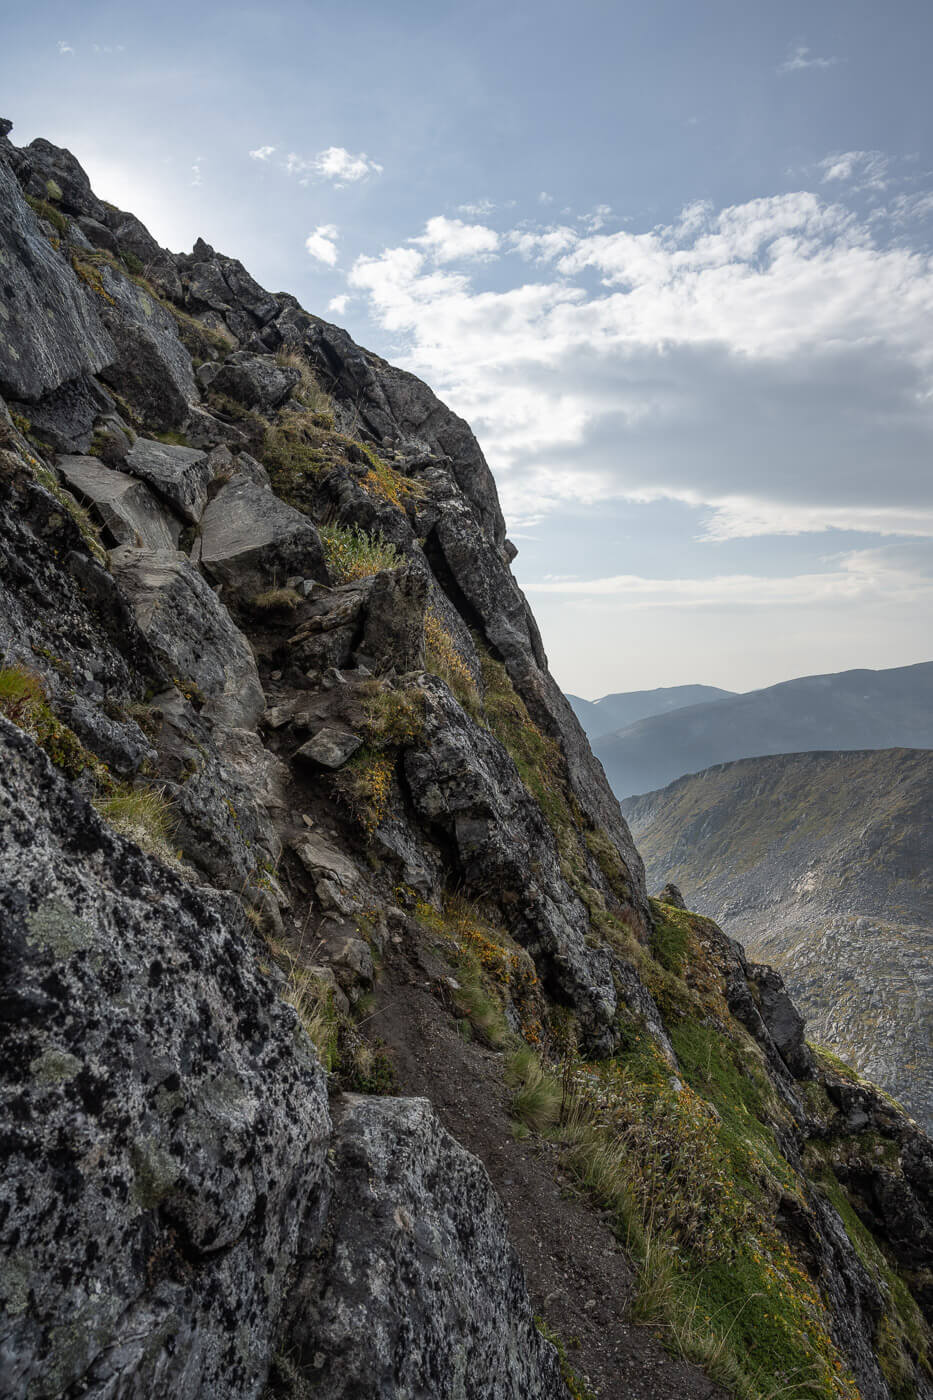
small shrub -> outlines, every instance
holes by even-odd
[[[363,698],[363,729],[370,747],[381,750],[401,747],[415,743],[421,736],[424,726],[425,698],[422,692],[416,689],[399,690],[393,689],[384,689],[380,686]]]
[[[536,1051],[527,1045],[518,1049],[507,1059],[505,1073],[506,1084],[512,1089],[511,1109],[515,1118],[533,1131],[542,1132],[551,1127],[558,1121],[562,1102],[562,1087],[560,1081],[546,1069]]]
[[[395,766],[395,760],[364,745],[333,778],[333,785],[338,798],[370,839],[387,812]]]
[[[395,545],[385,541],[381,534],[370,535],[355,524],[348,528],[337,526],[325,527],[320,531],[327,565],[333,580],[339,584],[353,581],[360,578],[399,567],[402,560]]]

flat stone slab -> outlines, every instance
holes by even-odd
[[[206,504],[211,472],[207,454],[197,449],[167,444],[155,440],[137,438],[126,459],[127,470],[147,483],[188,523],[198,525]]]
[[[108,467],[93,456],[64,456],[58,459],[58,467],[70,487],[91,504],[102,523],[119,546],[125,544],[157,550],[175,550],[180,536],[180,522],[160,502],[144,482]]]
[[[296,751],[294,758],[331,770],[339,769],[362,745],[362,739],[354,734],[328,727],[324,727]]]

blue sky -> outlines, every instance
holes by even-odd
[[[933,601],[933,152],[929,79],[933,8],[923,3],[607,3],[272,3],[161,5],[156,13],[111,4],[40,4],[5,15],[0,92],[17,143],[41,134],[78,154],[100,195],[134,211],[174,250],[200,236],[243,261],[258,280],[347,327],[360,342],[423,375],[474,427],[494,470],[518,556],[514,568],[535,609],[558,681],[581,695],[698,681],[744,690],[804,673],[929,660]]]

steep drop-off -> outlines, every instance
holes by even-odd
[[[842,751],[892,747],[933,748],[933,662],[884,670],[859,670],[800,678],[752,692],[647,718],[618,733],[603,735],[593,746],[619,799],[659,789],[679,777],[721,763],[749,757],[822,750]]]
[[[650,882],[676,881],[692,906],[711,914],[755,955],[779,966],[814,1035],[900,1099],[930,1131],[933,1122],[933,752],[898,749],[859,753],[813,753],[745,760],[684,777],[667,788],[622,804],[644,854]]]
[[[564,1394],[630,1397],[801,1394],[822,1400],[930,1396],[933,1148],[912,1122],[848,1071],[810,1052],[780,979],[677,901],[650,902],[630,833],[573,713],[551,679],[534,621],[515,580],[493,480],[472,433],[426,388],[199,241],[186,256],[161,250],[135,218],[98,200],[74,156],[43,141],[15,148],[0,132],[0,1065],[4,1172],[0,1181],[0,1394],[21,1397],[202,1396],[550,1400]]]

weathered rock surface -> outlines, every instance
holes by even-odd
[[[149,292],[105,263],[99,270],[103,292],[101,316],[114,341],[116,353],[101,374],[105,382],[120,393],[157,429],[173,429],[186,421],[191,403],[199,398],[193,374],[190,357],[180,341],[175,320]]]
[[[211,474],[208,454],[199,450],[138,437],[126,457],[126,469],[143,480],[165,499],[180,517],[191,524],[198,524],[206,504]]]
[[[205,716],[221,726],[254,729],[265,703],[252,651],[247,641],[197,569],[180,553],[120,546],[111,557],[115,577],[133,606],[138,624],[181,687],[193,683],[203,704]]]
[[[416,810],[428,827],[437,827],[456,846],[464,888],[478,892],[493,889],[504,908],[514,907],[509,930],[531,953],[551,994],[575,1008],[593,1048],[611,1046],[617,1001],[611,957],[605,948],[591,948],[587,942],[588,919],[583,904],[563,879],[555,839],[539,808],[521,782],[509,756],[495,738],[466,715],[441,682],[427,675],[421,684],[426,701],[424,743],[404,754],[404,777]],[[535,850],[535,870],[529,869],[528,851]]]
[[[335,1110],[335,1196],[318,1251],[319,1271],[312,1287],[302,1290],[289,1336],[321,1400],[345,1400],[362,1396],[445,1397],[456,1400],[482,1395],[485,1400],[559,1400],[567,1394],[553,1350],[536,1331],[517,1258],[505,1240],[505,1215],[482,1166],[443,1130],[427,1100],[345,1096]]]
[[[35,215],[26,203],[16,178],[0,157],[0,205],[4,210],[0,228],[0,394],[15,400],[35,401],[74,377],[99,371],[115,357],[115,347],[94,306],[64,259],[41,233]]]
[[[244,474],[236,476],[219,490],[207,506],[201,520],[197,557],[209,575],[224,586],[227,595],[244,600],[271,588],[284,586],[286,580],[293,575],[326,580],[327,574],[320,537],[316,528],[310,520]]]
[[[54,1397],[78,1388],[86,1396],[256,1397],[267,1372],[300,1232],[308,1249],[326,1197],[329,1119],[322,1072],[293,1015],[257,971],[247,948],[247,925],[236,900],[193,889],[108,830],[87,803],[71,790],[32,742],[0,718],[0,931],[2,958],[4,1159],[0,1336],[4,1394]]]
[[[154,550],[176,550],[181,526],[159,502],[144,482],[106,467],[97,458],[82,456],[64,456],[59,459],[59,468],[68,483],[77,494],[93,504],[102,523],[106,527],[116,544],[130,544]]]
[[[277,407],[287,399],[300,380],[300,372],[288,366],[280,366],[272,355],[257,355],[241,351],[232,353],[210,379],[211,391],[226,395],[251,408],[267,412]]]

